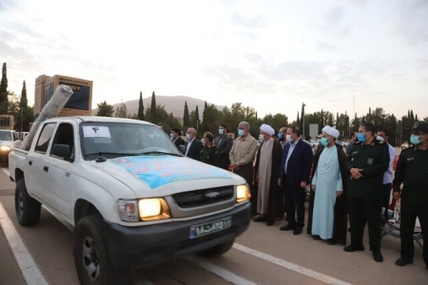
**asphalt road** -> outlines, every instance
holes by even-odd
[[[154,284],[202,284],[206,285],[227,284],[397,284],[428,284],[428,272],[422,260],[422,249],[416,244],[414,264],[401,267],[394,266],[394,262],[399,256],[399,239],[387,235],[382,241],[382,252],[386,261],[379,263],[374,261],[369,251],[350,253],[344,252],[341,245],[328,245],[322,241],[315,241],[304,233],[296,237],[290,232],[282,232],[278,230],[284,223],[278,222],[270,228],[263,223],[251,223],[248,231],[238,238],[233,248],[223,256],[213,259],[205,259],[196,255],[144,269],[132,271],[132,283],[149,285]],[[39,284],[24,277],[33,275],[27,273],[39,270],[47,284],[76,285],[78,281],[74,267],[72,252],[72,229],[65,226],[44,209],[39,223],[32,228],[24,228],[18,225],[14,210],[14,184],[7,178],[6,171],[0,170],[0,214],[2,207],[28,252],[29,256],[34,260],[34,266],[30,268],[20,268],[13,252],[17,250],[16,236],[11,245],[4,233],[11,231],[5,227],[4,217],[0,215],[1,226],[0,235],[0,284]],[[18,259],[28,259],[17,252]],[[366,235],[364,244],[368,249],[368,239]]]

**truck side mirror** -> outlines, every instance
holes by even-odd
[[[52,148],[51,154],[69,161],[71,160],[70,158],[71,150],[69,145],[65,144],[54,144]]]

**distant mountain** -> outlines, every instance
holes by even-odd
[[[168,114],[172,112],[175,117],[179,118],[183,117],[185,100],[187,103],[189,111],[189,114],[196,109],[196,106],[198,106],[200,116],[202,117],[205,101],[203,100],[185,96],[167,96],[155,95],[156,100],[156,104],[164,106]],[[139,99],[133,100],[124,102],[127,108],[127,112],[130,114],[137,114],[139,105]],[[151,105],[151,96],[143,99],[143,103],[145,110]],[[216,109],[222,110],[225,106],[215,105]],[[113,104],[114,110],[122,103],[117,103]],[[97,109],[92,109],[92,113],[94,116],[97,112]],[[213,103],[207,102],[208,106]]]

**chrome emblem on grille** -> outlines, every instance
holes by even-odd
[[[206,197],[211,198],[216,198],[219,194],[220,196],[220,193],[215,191],[208,191],[210,192],[206,192],[205,195]]]

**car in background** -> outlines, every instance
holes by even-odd
[[[16,131],[12,130],[6,130],[0,129],[0,161],[6,161],[6,166],[8,163],[8,156],[12,148],[12,144],[16,141],[18,140],[18,134]]]

